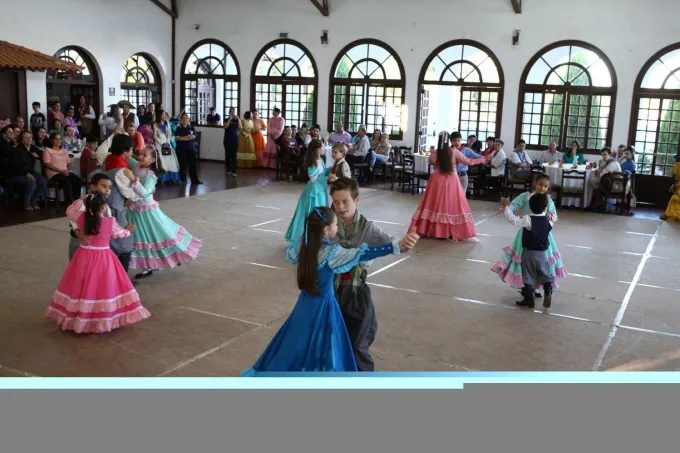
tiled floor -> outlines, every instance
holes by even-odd
[[[550,370],[633,369],[676,370],[680,368],[680,279],[675,268],[680,251],[680,225],[649,219],[563,212],[554,232],[570,276],[562,282],[549,312],[516,310],[517,293],[505,285],[488,269],[517,231],[502,218],[494,202],[471,201],[479,235],[479,243],[422,240],[412,253],[376,260],[370,280],[380,328],[373,349],[378,370]],[[153,314],[149,320],[108,334],[79,336],[58,330],[42,313],[67,263],[68,229],[63,217],[0,228],[0,376],[234,376],[254,362],[296,302],[295,268],[285,262],[283,235],[302,188],[300,184],[280,183],[257,184],[226,191],[209,182],[195,197],[162,200],[162,210],[204,241],[201,257],[189,265],[161,272],[137,284],[144,304]],[[364,187],[359,208],[392,234],[403,234],[420,197]]]

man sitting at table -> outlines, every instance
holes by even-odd
[[[336,124],[336,130],[330,134],[329,139],[329,145],[333,145],[337,143],[341,143],[348,144],[352,141],[352,136],[348,132],[344,130],[344,124],[339,120]]]
[[[601,154],[602,158],[598,165],[597,169],[594,170],[594,174],[590,179],[589,183],[593,190],[593,195],[590,206],[592,209],[596,209],[602,206],[606,200],[606,192],[613,190],[620,190],[621,182],[613,181],[611,187],[603,189],[601,182],[604,175],[611,173],[621,173],[621,167],[619,163],[612,154],[610,148],[606,147],[602,149]]]
[[[468,158],[475,159],[482,157],[482,156],[474,152],[471,147],[465,146],[460,146],[461,137],[455,138],[454,137],[455,134],[451,134],[450,139],[451,144],[452,148],[458,149],[464,156]],[[460,180],[463,189],[467,196],[467,191],[469,183],[468,180],[468,174],[469,168],[467,164],[459,163],[458,162],[456,170]],[[471,137],[475,137],[476,142],[476,136],[472,135]],[[468,141],[469,144],[469,137]]]
[[[531,181],[531,169],[532,161],[525,151],[526,147],[526,143],[524,139],[520,139],[517,145],[517,148],[513,150],[509,157],[509,161],[512,167],[511,177],[520,181]]]
[[[540,159],[539,158],[540,163],[547,163],[556,162],[562,159],[562,154],[557,151],[557,145],[555,141],[551,141],[549,144],[549,148],[541,154]]]

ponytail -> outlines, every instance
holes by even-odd
[[[99,230],[101,215],[101,207],[106,204],[106,198],[101,192],[93,192],[86,197],[84,201],[85,209],[85,235],[92,236],[99,234]]]
[[[318,257],[324,235],[324,229],[332,224],[335,218],[335,213],[327,207],[315,207],[307,218],[305,225],[305,232],[300,247],[297,271],[297,281],[299,289],[313,295],[319,295],[318,284]]]

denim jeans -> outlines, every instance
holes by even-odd
[[[371,153],[369,165],[371,169],[371,171],[374,167],[376,162],[385,163],[387,162],[388,158],[388,156],[380,154],[377,153],[373,151]]]
[[[26,175],[22,176],[14,176],[11,180],[14,186],[22,186],[24,191],[23,194],[23,200],[24,206],[32,206],[36,204],[38,199],[44,192],[47,186],[47,181],[41,174],[34,172],[30,172],[36,180],[30,180]]]

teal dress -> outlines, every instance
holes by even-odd
[[[328,203],[327,180],[332,168],[326,168],[322,160],[318,159],[316,165],[308,168],[309,181],[304,188],[297,205],[295,213],[291,222],[286,232],[285,239],[289,242],[295,242],[299,240],[303,237],[306,219],[311,212],[315,207],[328,207]]]
[[[569,155],[568,153],[565,153],[562,158],[563,163],[568,164],[572,164],[576,162],[579,164],[585,164],[585,158],[582,152],[579,151],[573,155]]]
[[[522,269],[522,256],[523,252],[522,241],[522,234],[523,229],[519,229],[512,244],[504,248],[501,258],[491,267],[492,271],[498,274],[503,281],[518,289],[523,288]],[[549,235],[549,245],[546,251],[550,264],[550,268],[553,279],[553,287],[558,288],[557,279],[562,279],[566,278],[567,274],[562,262],[561,257],[551,232]],[[531,212],[529,205],[530,193],[526,192],[514,199],[509,208],[514,212],[521,210],[525,213]],[[555,222],[557,221],[557,214],[553,201],[549,197],[548,206],[548,212],[552,214]],[[536,289],[542,286],[537,284]]]

